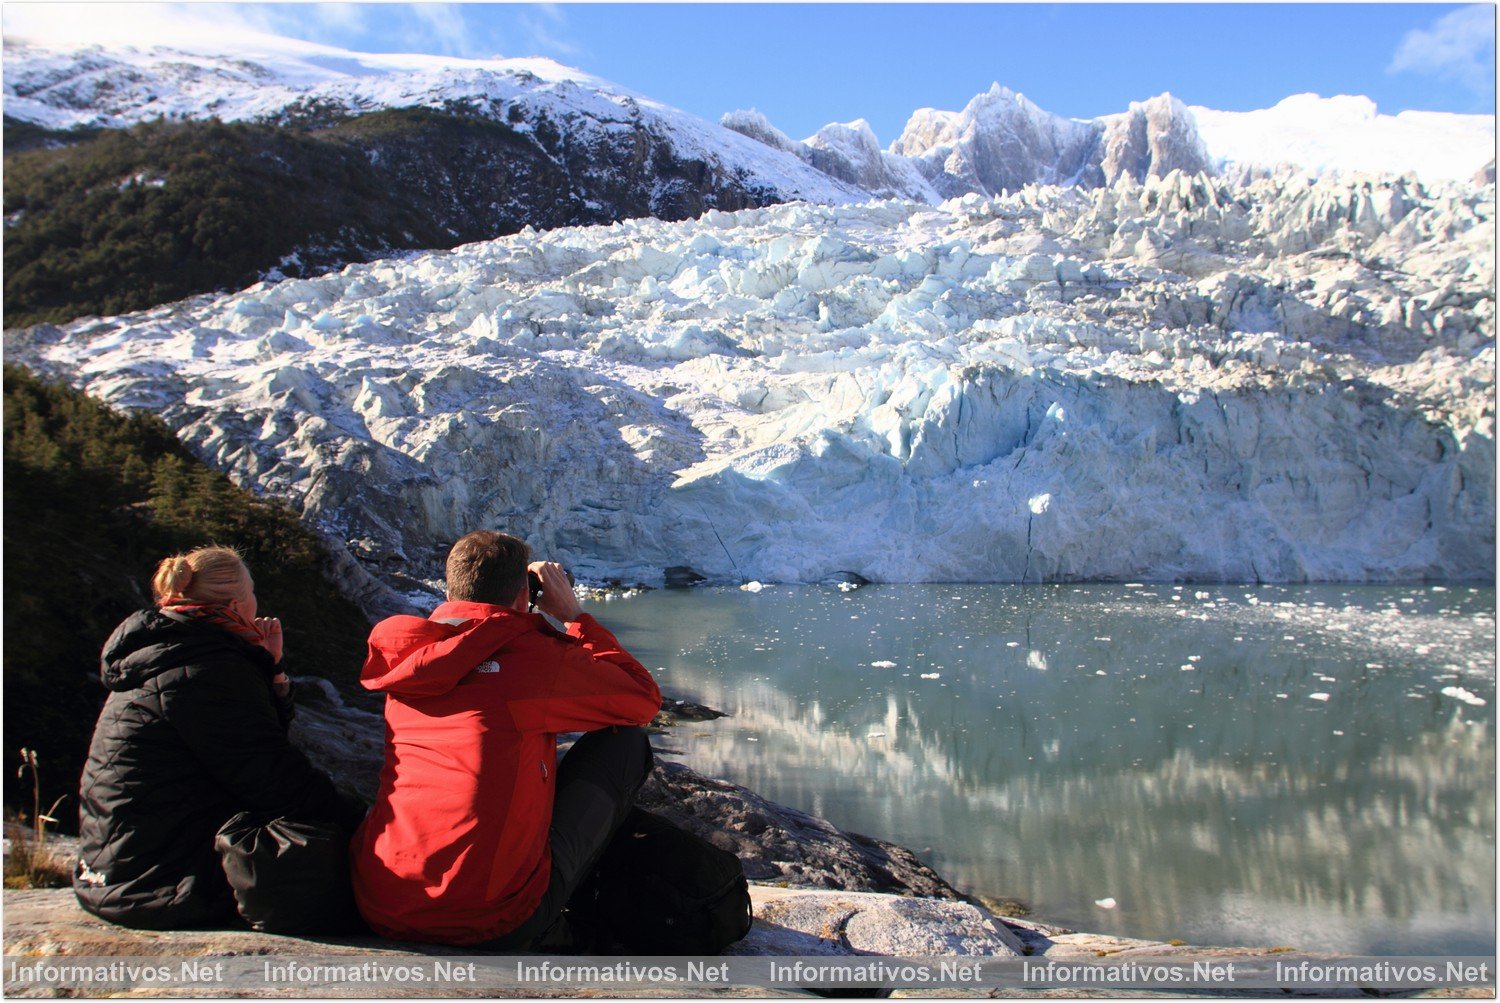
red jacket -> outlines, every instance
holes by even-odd
[[[361,680],[364,687],[387,693],[385,757],[377,800],[352,843],[355,894],[362,914],[376,932],[394,938],[472,945],[510,932],[533,912],[547,888],[550,871],[548,832],[553,804],[557,733],[647,724],[661,706],[660,692],[647,670],[624,650],[612,634],[586,614],[563,635],[538,615],[480,603],[446,602],[427,619],[411,616],[388,617],[373,628]]]

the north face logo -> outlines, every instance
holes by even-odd
[[[495,660],[488,660],[479,664],[473,671],[486,674],[497,673],[500,671],[500,665]]]

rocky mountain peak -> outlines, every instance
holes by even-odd
[[[1176,169],[1186,174],[1213,173],[1213,162],[1197,129],[1194,116],[1187,106],[1167,92],[1143,102],[1133,102],[1127,112],[1104,120],[1100,166],[1105,183],[1111,183],[1124,174],[1139,180],[1149,177],[1164,177]]]
[[[724,114],[720,120],[720,125],[776,149],[797,153],[801,144],[797,143],[774,126],[764,114],[755,109],[733,111]]]

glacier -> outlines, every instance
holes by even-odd
[[[718,582],[1172,580],[1292,582],[1494,578],[1495,187],[1385,179],[1262,178],[1245,184],[1178,172],[1091,189],[1028,185],[1003,197],[826,205],[795,203],[671,223],[647,219],[518,235],[111,317],[7,332],[8,357],[63,376],[110,403],[158,412],[195,451],[242,483],[289,502],[335,548],[342,577],[370,608],[399,608],[401,592],[440,579],[443,553],[458,535],[484,525],[515,532],[586,579],[658,584],[690,573]]]

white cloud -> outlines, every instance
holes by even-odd
[[[434,3],[399,4],[311,3],[152,3],[70,2],[62,3],[6,3],[3,13],[5,35],[67,45],[110,44],[222,47],[273,36],[347,48],[379,29],[400,42],[381,48],[461,56],[478,55],[475,33],[470,31],[462,4]]]
[[[567,20],[562,5],[552,3],[536,5],[535,9],[540,16],[521,14],[518,18],[518,23],[526,37],[526,41],[534,54],[573,59],[583,54],[585,49],[566,36]]]
[[[203,43],[227,37],[270,30],[267,25],[253,23],[237,4],[227,4],[82,2],[78,3],[6,3],[3,12],[4,36],[75,45],[100,44],[172,45]]]
[[[1403,36],[1386,72],[1411,72],[1453,81],[1479,94],[1492,93],[1495,77],[1495,8],[1488,4],[1474,4],[1446,14],[1429,28],[1411,30]]]
[[[566,11],[554,4],[526,8],[495,5],[509,15],[509,28],[502,39],[495,19],[480,15],[481,6],[462,3],[300,3],[100,2],[84,0],[77,2],[6,2],[0,12],[6,38],[22,38],[68,48],[94,44],[174,47],[196,52],[272,52],[299,51],[308,44],[363,52],[420,53],[476,59],[510,56],[541,55],[575,61],[584,51],[569,37]]]
[[[417,3],[404,8],[416,20],[416,29],[413,37],[421,51],[434,52],[438,54],[476,58],[482,55],[477,33],[468,25],[462,4],[446,3]]]

